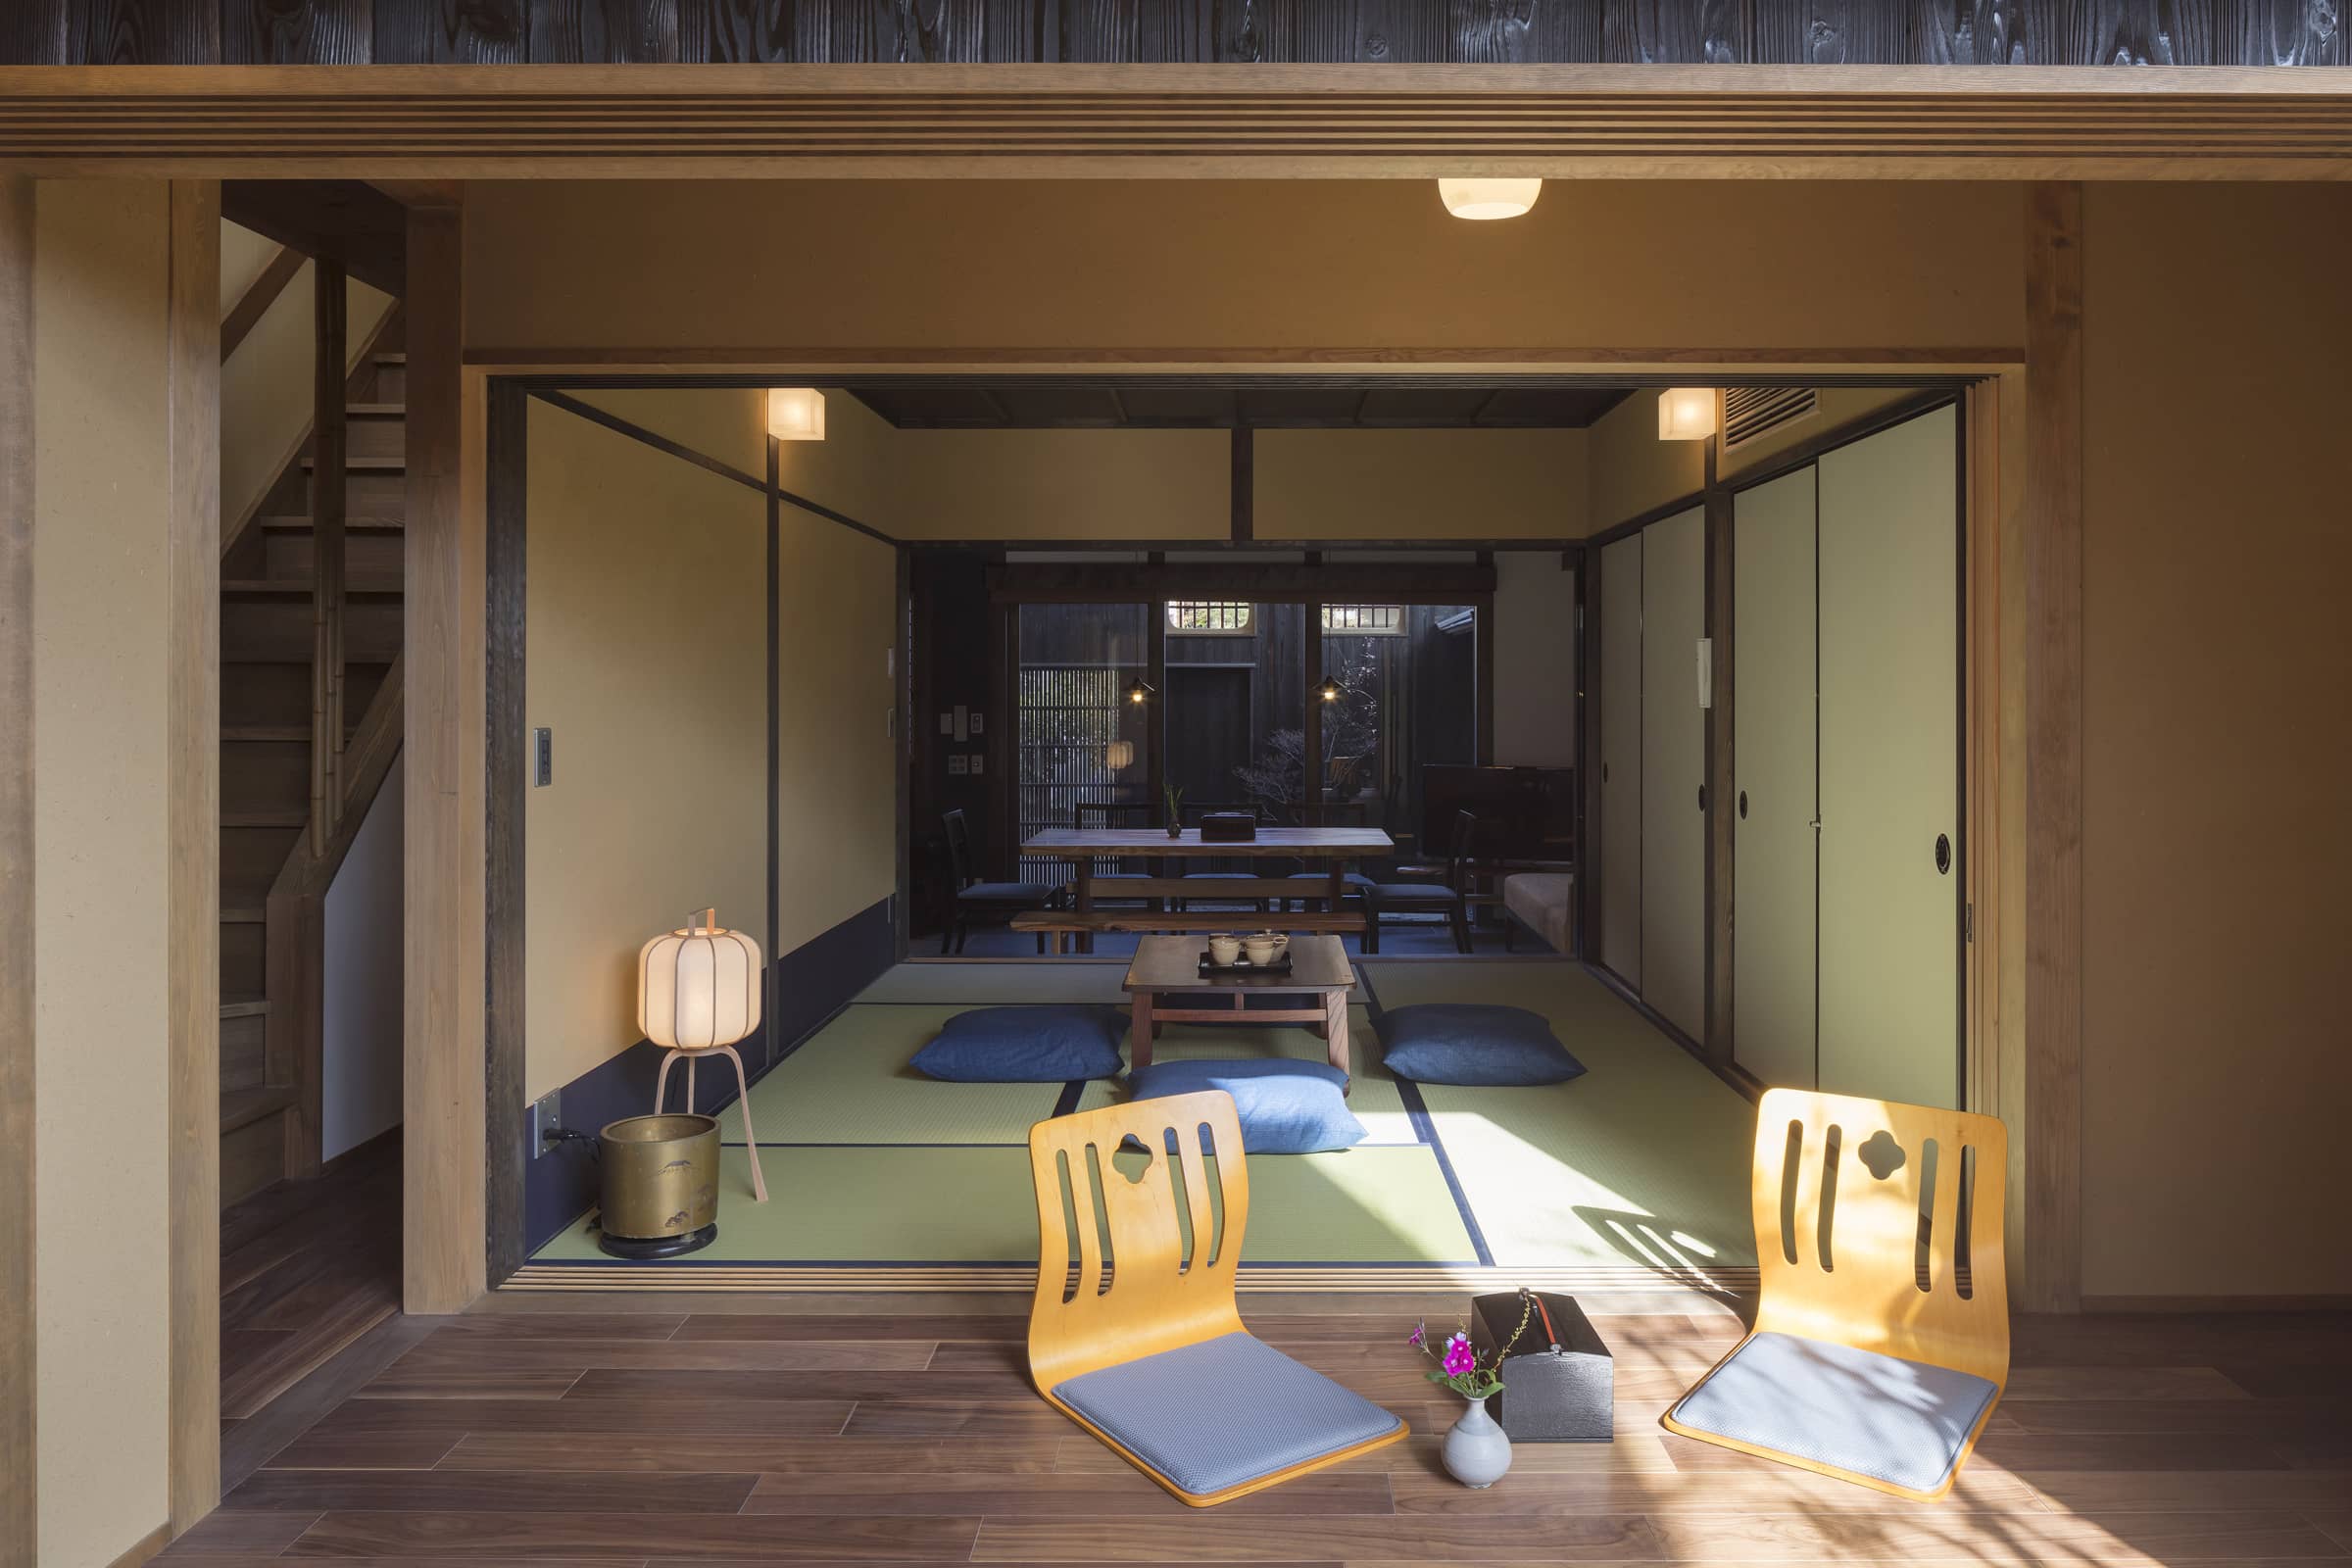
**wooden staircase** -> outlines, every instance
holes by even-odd
[[[314,514],[315,436],[275,483],[249,523],[223,546],[220,594],[220,1203],[228,1205],[282,1179],[317,1175],[320,1161],[319,1089],[324,894],[400,744],[405,420],[405,365],[397,307],[344,386],[343,515],[339,545]],[[322,552],[329,574],[340,573],[341,593],[319,590]]]

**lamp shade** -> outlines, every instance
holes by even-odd
[[[1659,440],[1687,440],[1701,439],[1713,435],[1716,429],[1715,394],[1713,388],[1674,388],[1661,393],[1659,401]]]
[[[1484,221],[1524,216],[1536,204],[1544,183],[1541,178],[1455,178],[1439,180],[1441,199],[1452,217]]]
[[[825,407],[823,393],[811,388],[770,388],[767,394],[768,433],[779,440],[823,440],[825,436]]]
[[[761,967],[759,947],[747,934],[717,926],[714,909],[700,912],[688,926],[655,938],[642,948],[639,960],[640,992],[638,1025],[645,1038],[663,1049],[708,1050],[741,1041],[759,1024],[760,1016],[760,983]]]
[[[1105,765],[1112,771],[1123,771],[1132,765],[1135,760],[1136,748],[1132,741],[1124,739],[1115,739],[1106,744],[1104,758]]]

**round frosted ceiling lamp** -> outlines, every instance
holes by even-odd
[[[1441,197],[1449,213],[1458,219],[1488,220],[1514,218],[1526,214],[1536,204],[1544,183],[1540,178],[1448,178],[1439,180]]]

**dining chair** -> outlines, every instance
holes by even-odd
[[[954,912],[948,932],[943,936],[941,954],[961,953],[971,923],[1004,923],[1024,910],[1061,906],[1061,889],[1052,884],[1037,882],[989,882],[978,880],[970,833],[962,808],[942,813],[956,889]],[[1037,934],[1037,953],[1045,954],[1045,934]]]
[[[1093,862],[1088,868],[1095,884],[1094,901],[1098,906],[1107,901],[1141,905],[1156,912],[1163,905],[1159,897],[1121,893],[1114,884],[1124,881],[1149,880],[1154,874],[1148,859],[1140,861],[1134,857],[1104,857]],[[1087,801],[1074,804],[1075,825],[1081,830],[1140,829],[1152,827],[1152,808],[1147,803]]]
[[[1782,1088],[1766,1091],[1758,1104],[1750,1197],[1761,1290],[1752,1330],[1661,1418],[1671,1432],[1908,1498],[1931,1500],[1948,1492],[1994,1410],[2007,1381],[2009,1343],[2004,1250],[2006,1130],[1994,1116]]]
[[[1210,1507],[1403,1440],[1403,1420],[1250,1336],[1238,1314],[1235,1281],[1249,1215],[1248,1169],[1234,1101],[1220,1090],[1125,1102],[1036,1123],[1028,1140],[1042,1253],[1028,1333],[1029,1375],[1049,1402],[1186,1504]]]
[[[1191,868],[1180,873],[1183,880],[1206,880],[1253,877],[1260,874],[1258,865],[1250,857],[1234,856],[1191,862]],[[1262,807],[1249,802],[1187,803],[1181,809],[1185,825],[1197,828],[1206,814],[1223,812],[1247,812],[1255,817],[1261,826],[1266,824],[1267,814]],[[1215,903],[1239,902],[1259,912],[1266,912],[1270,901],[1263,897],[1230,900],[1219,896]],[[1180,910],[1190,907],[1190,900],[1177,898],[1173,906]]]
[[[1378,955],[1382,920],[1385,914],[1410,912],[1438,912],[1446,914],[1457,952],[1466,955],[1472,952],[1467,915],[1469,862],[1475,843],[1478,818],[1466,808],[1456,812],[1453,839],[1446,864],[1446,882],[1370,882],[1361,892],[1367,908],[1362,951],[1368,955]]]

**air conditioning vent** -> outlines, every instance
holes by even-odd
[[[1808,387],[1735,387],[1724,390],[1723,449],[1732,450],[1772,430],[1813,416],[1818,410],[1818,390]]]

